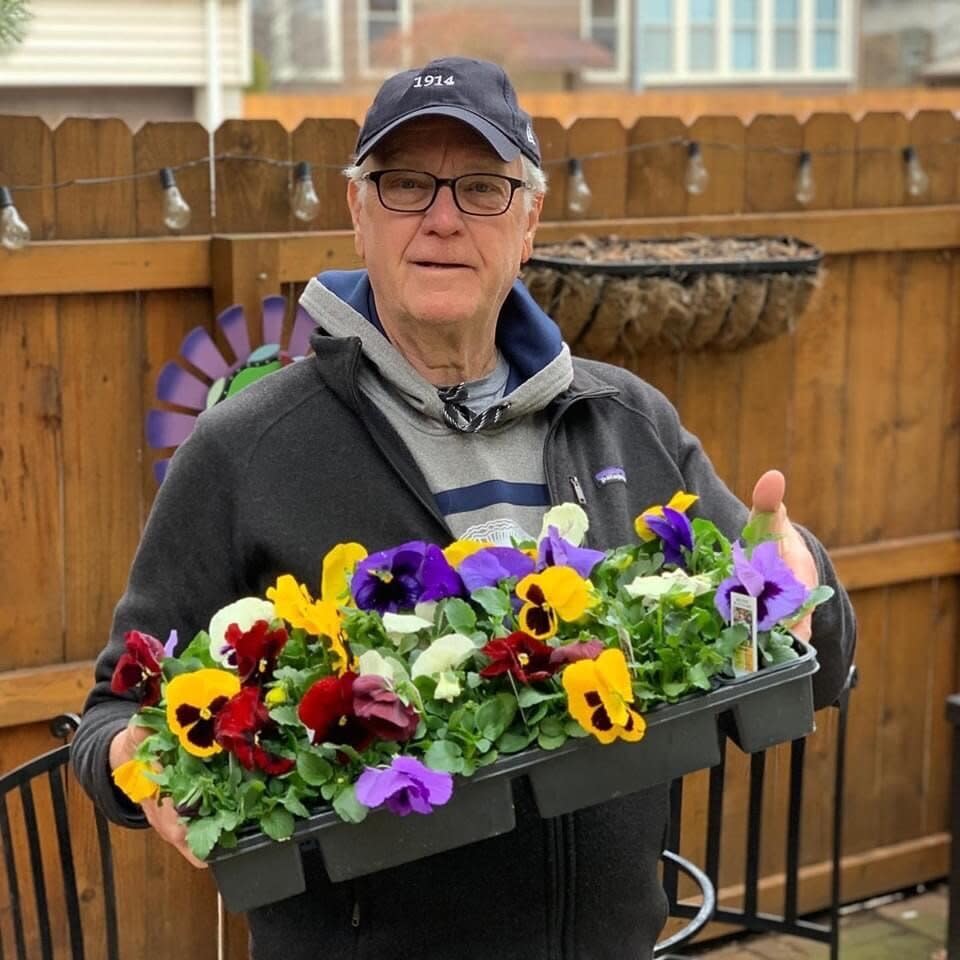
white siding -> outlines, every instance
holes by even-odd
[[[0,57],[0,86],[202,86],[206,81],[205,0],[166,0],[150,3],[131,0],[32,0],[25,42]],[[221,83],[225,86],[242,86],[249,82],[249,19],[248,0],[220,0],[220,47]]]

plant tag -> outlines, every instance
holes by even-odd
[[[757,603],[756,598],[750,595],[736,592],[732,592],[730,596],[731,610],[731,621],[733,625],[742,624],[748,629],[749,633],[747,640],[733,652],[733,666],[735,676],[740,677],[745,676],[757,671],[758,667],[757,626]]]

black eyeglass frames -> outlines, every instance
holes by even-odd
[[[375,183],[381,204],[388,210],[406,213],[421,213],[427,211],[435,201],[441,187],[450,186],[456,206],[461,212],[475,216],[495,216],[504,214],[509,208],[516,190],[532,186],[524,180],[504,175],[488,173],[473,173],[451,178],[439,178],[428,172],[398,169],[386,169],[364,173],[362,179]]]

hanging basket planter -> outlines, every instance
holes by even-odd
[[[558,324],[574,352],[599,358],[635,353],[650,345],[678,351],[731,350],[760,343],[793,330],[820,281],[823,255],[818,248],[789,237],[751,236],[629,240],[612,236],[582,237],[567,242],[536,247],[522,274],[534,299]]]

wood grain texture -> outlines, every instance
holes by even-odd
[[[209,155],[209,137],[204,127],[196,122],[150,122],[143,125],[134,135],[134,165],[137,172],[145,172],[189,163],[194,164],[174,172],[177,186],[191,210],[190,223],[178,234],[187,236],[210,233],[212,223],[210,168],[209,162],[198,162]],[[139,237],[169,237],[172,233],[163,221],[164,196],[159,176],[150,176],[135,180],[136,230]]]
[[[564,219],[564,212],[567,172],[565,164],[561,162],[567,155],[567,131],[559,121],[551,117],[533,117],[534,132],[540,144],[542,161],[548,182],[548,188],[541,214],[541,222]]]
[[[318,216],[313,222],[306,223],[294,218],[291,223],[294,229],[302,231],[337,229],[351,229],[351,221],[346,199],[347,182],[341,171],[350,161],[357,140],[358,128],[354,121],[343,119],[306,119],[290,135],[290,158],[295,162],[305,161],[311,164],[313,180],[318,196],[323,198]]]
[[[0,116],[0,184],[12,190],[14,202],[21,216],[30,229],[32,242],[51,240],[55,237],[54,192],[51,188],[18,190],[17,187],[54,183],[53,134],[40,118],[21,116]]]
[[[217,160],[215,165],[216,199],[214,230],[218,233],[251,232],[285,232],[291,228],[290,191],[292,172],[289,166],[242,158],[249,157],[286,162],[290,159],[288,134],[280,124],[273,121],[246,121],[228,120],[219,127],[214,136],[214,147],[216,155],[228,155],[227,159]]]
[[[567,151],[570,156],[584,157],[582,165],[583,172],[592,193],[592,198],[587,212],[581,219],[588,220],[623,217],[626,203],[627,171],[627,155],[623,152],[627,141],[625,128],[616,120],[584,118],[576,121],[567,131]],[[571,220],[578,219],[565,210],[564,217]],[[592,158],[590,154],[603,154]]]

